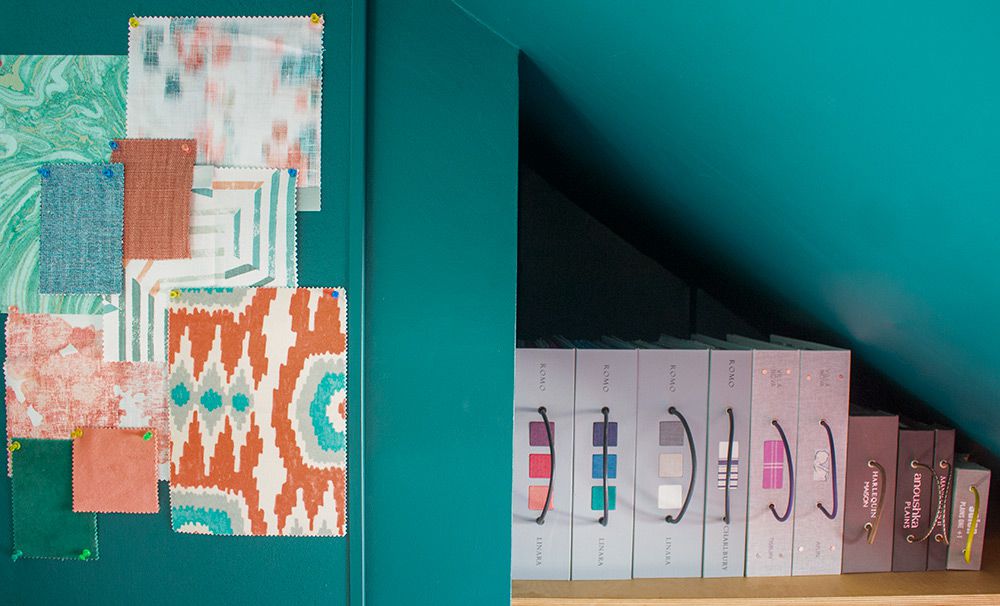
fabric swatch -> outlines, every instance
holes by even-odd
[[[189,232],[191,192],[195,158],[195,140],[141,139],[124,139],[112,142],[111,162],[122,163],[125,168],[123,258],[128,259],[173,259],[190,257]]]
[[[39,295],[38,269],[39,245],[39,192],[41,183],[36,171],[42,164],[64,162],[102,162],[107,160],[108,140],[125,135],[125,86],[127,58],[123,56],[88,56],[0,55],[0,209],[0,297],[0,310],[14,305],[23,312],[96,313],[100,307],[100,297],[96,295]]]
[[[132,260],[125,265],[125,295],[106,296],[104,309],[104,354],[106,360],[166,361],[167,307],[171,291],[176,288],[203,287],[296,286],[295,186],[287,170],[271,169],[218,168],[198,166],[191,196],[191,258],[174,260]]]
[[[129,69],[127,103],[127,136],[141,138],[194,138],[198,142],[198,163],[225,166],[267,166],[298,169],[299,210],[319,210],[323,28],[322,18],[315,24],[307,17],[138,17],[138,25],[129,29]]]
[[[240,535],[314,535],[341,536],[345,534],[346,426],[346,296],[343,289],[252,288],[184,290],[171,301],[169,327],[169,379],[172,443],[170,484],[172,525],[177,532]]]
[[[18,438],[10,443],[17,449],[12,452],[12,489],[13,557],[97,560],[98,554],[96,515],[92,513],[77,513],[73,511],[71,445],[70,440],[43,440]]]
[[[52,164],[41,167],[39,279],[39,292],[47,294],[96,294],[120,292],[122,288],[122,247],[124,172],[121,164]]]
[[[154,427],[157,433],[161,477],[166,479],[169,448],[168,416],[165,391],[165,363],[105,362],[101,350],[102,336],[100,316],[72,315],[24,314],[11,312],[8,316],[6,326],[5,394],[8,438],[19,437],[56,439],[68,438],[76,427]]]
[[[127,429],[107,428],[79,428],[72,442],[72,464],[73,510],[79,512],[132,513],[155,513],[159,510],[157,490],[157,449],[154,430],[150,428]]]

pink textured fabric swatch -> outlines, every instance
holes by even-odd
[[[166,259],[187,258],[191,256],[189,235],[191,204],[191,194],[196,148],[195,140],[145,139],[125,139],[112,142],[112,162],[125,164],[123,258],[128,259]]]
[[[100,316],[72,315],[22,314],[11,308],[6,327],[5,394],[8,438],[68,439],[72,430],[78,427],[152,427],[156,430],[161,471],[165,479],[169,452],[168,415],[165,390],[165,364],[152,362],[108,362],[103,359],[101,321]]]
[[[73,440],[72,461],[73,507],[74,512],[130,513],[155,513],[159,511],[157,493],[157,450],[154,431],[150,428],[128,429],[100,428],[80,428]]]

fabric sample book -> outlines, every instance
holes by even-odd
[[[273,286],[290,287],[296,285],[295,186],[290,171],[280,169],[228,168],[197,166],[190,198],[191,259],[130,260],[126,263],[124,294],[107,296],[102,310],[104,323],[104,357],[109,360],[148,361],[164,362],[166,358],[167,305],[173,289],[193,287],[230,287]]]
[[[127,136],[135,138],[196,138],[198,163],[222,166],[268,166],[298,170],[299,210],[319,210],[323,29],[322,17],[315,21],[306,17],[139,17],[129,31],[127,114]]]
[[[72,479],[71,445],[69,440],[43,440],[17,437],[10,444],[13,473],[11,486],[13,527],[13,550],[11,557],[16,560],[21,557],[81,560],[97,560],[98,554],[96,514],[74,512],[72,506]]]
[[[191,204],[191,191],[195,158],[195,140],[141,139],[122,139],[111,142],[111,161],[123,164],[125,171],[123,255],[125,259],[169,259],[190,257],[189,232],[189,220]]]
[[[40,217],[39,292],[47,294],[99,294],[120,292],[122,287],[122,249],[124,170],[122,164],[45,164],[39,170],[41,180]]]
[[[936,505],[935,499],[936,477],[933,460],[934,450],[934,432],[931,428],[903,420],[899,430],[896,474],[895,525],[893,536],[893,548],[892,567],[893,572],[921,571],[926,570],[929,538]]]
[[[991,473],[989,469],[967,460],[967,455],[955,462],[953,499],[950,524],[951,531],[948,551],[947,570],[979,570],[981,566],[985,537]]]
[[[218,288],[181,290],[170,300],[168,381],[172,437],[170,486],[172,526],[177,532],[234,535],[312,535],[338,536],[345,535],[347,302],[342,288]]]
[[[6,324],[5,395],[8,437],[64,439],[77,427],[153,427],[157,433],[157,447],[161,478],[166,479],[169,446],[168,417],[164,387],[166,365],[157,363],[105,362],[101,352],[101,316],[9,313]]]
[[[72,162],[103,162],[107,160],[109,140],[124,135],[126,56],[88,56],[0,55],[0,211],[0,310],[14,305],[23,312],[94,313],[101,307],[99,295],[44,295],[39,293],[38,269],[40,220],[39,215],[39,194],[41,182],[36,171],[44,164]]]

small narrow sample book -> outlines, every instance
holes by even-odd
[[[514,451],[511,574],[514,579],[570,580],[572,495],[573,491],[574,401],[575,349],[518,348],[515,353]]]
[[[286,535],[341,536],[345,534],[347,358],[347,301],[343,288],[214,288],[179,290],[170,300],[168,382],[172,436],[170,485],[172,526],[177,532],[231,535]]]
[[[9,445],[12,462],[13,557],[85,560],[96,560],[98,555],[96,514],[92,513],[78,513],[73,511],[72,478],[72,457],[70,440],[54,440],[14,438]]]
[[[198,141],[197,163],[225,166],[292,168],[298,170],[299,210],[320,210],[320,185],[323,18],[315,17],[137,17],[130,22],[129,35],[127,107],[128,138],[192,138]]]
[[[948,551],[947,570],[979,570],[981,566],[986,529],[987,510],[991,477],[991,470],[962,458],[955,462],[953,499],[950,524],[951,530]]]
[[[26,313],[43,312],[71,314],[96,313],[100,305],[99,295],[48,295],[39,293],[39,250],[40,240],[39,195],[41,183],[36,171],[44,164],[72,162],[103,162],[107,160],[109,140],[125,134],[125,88],[127,57],[116,56],[0,55],[0,106],[3,116],[0,127],[0,215],[0,310],[13,306]]]

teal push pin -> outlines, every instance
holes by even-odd
[[[79,560],[84,561],[85,561],[90,558],[92,554],[90,550],[86,548],[84,548],[81,552],[78,557]]]
[[[23,556],[23,552],[20,550],[14,550],[11,554],[11,559],[14,563],[15,562]]]

